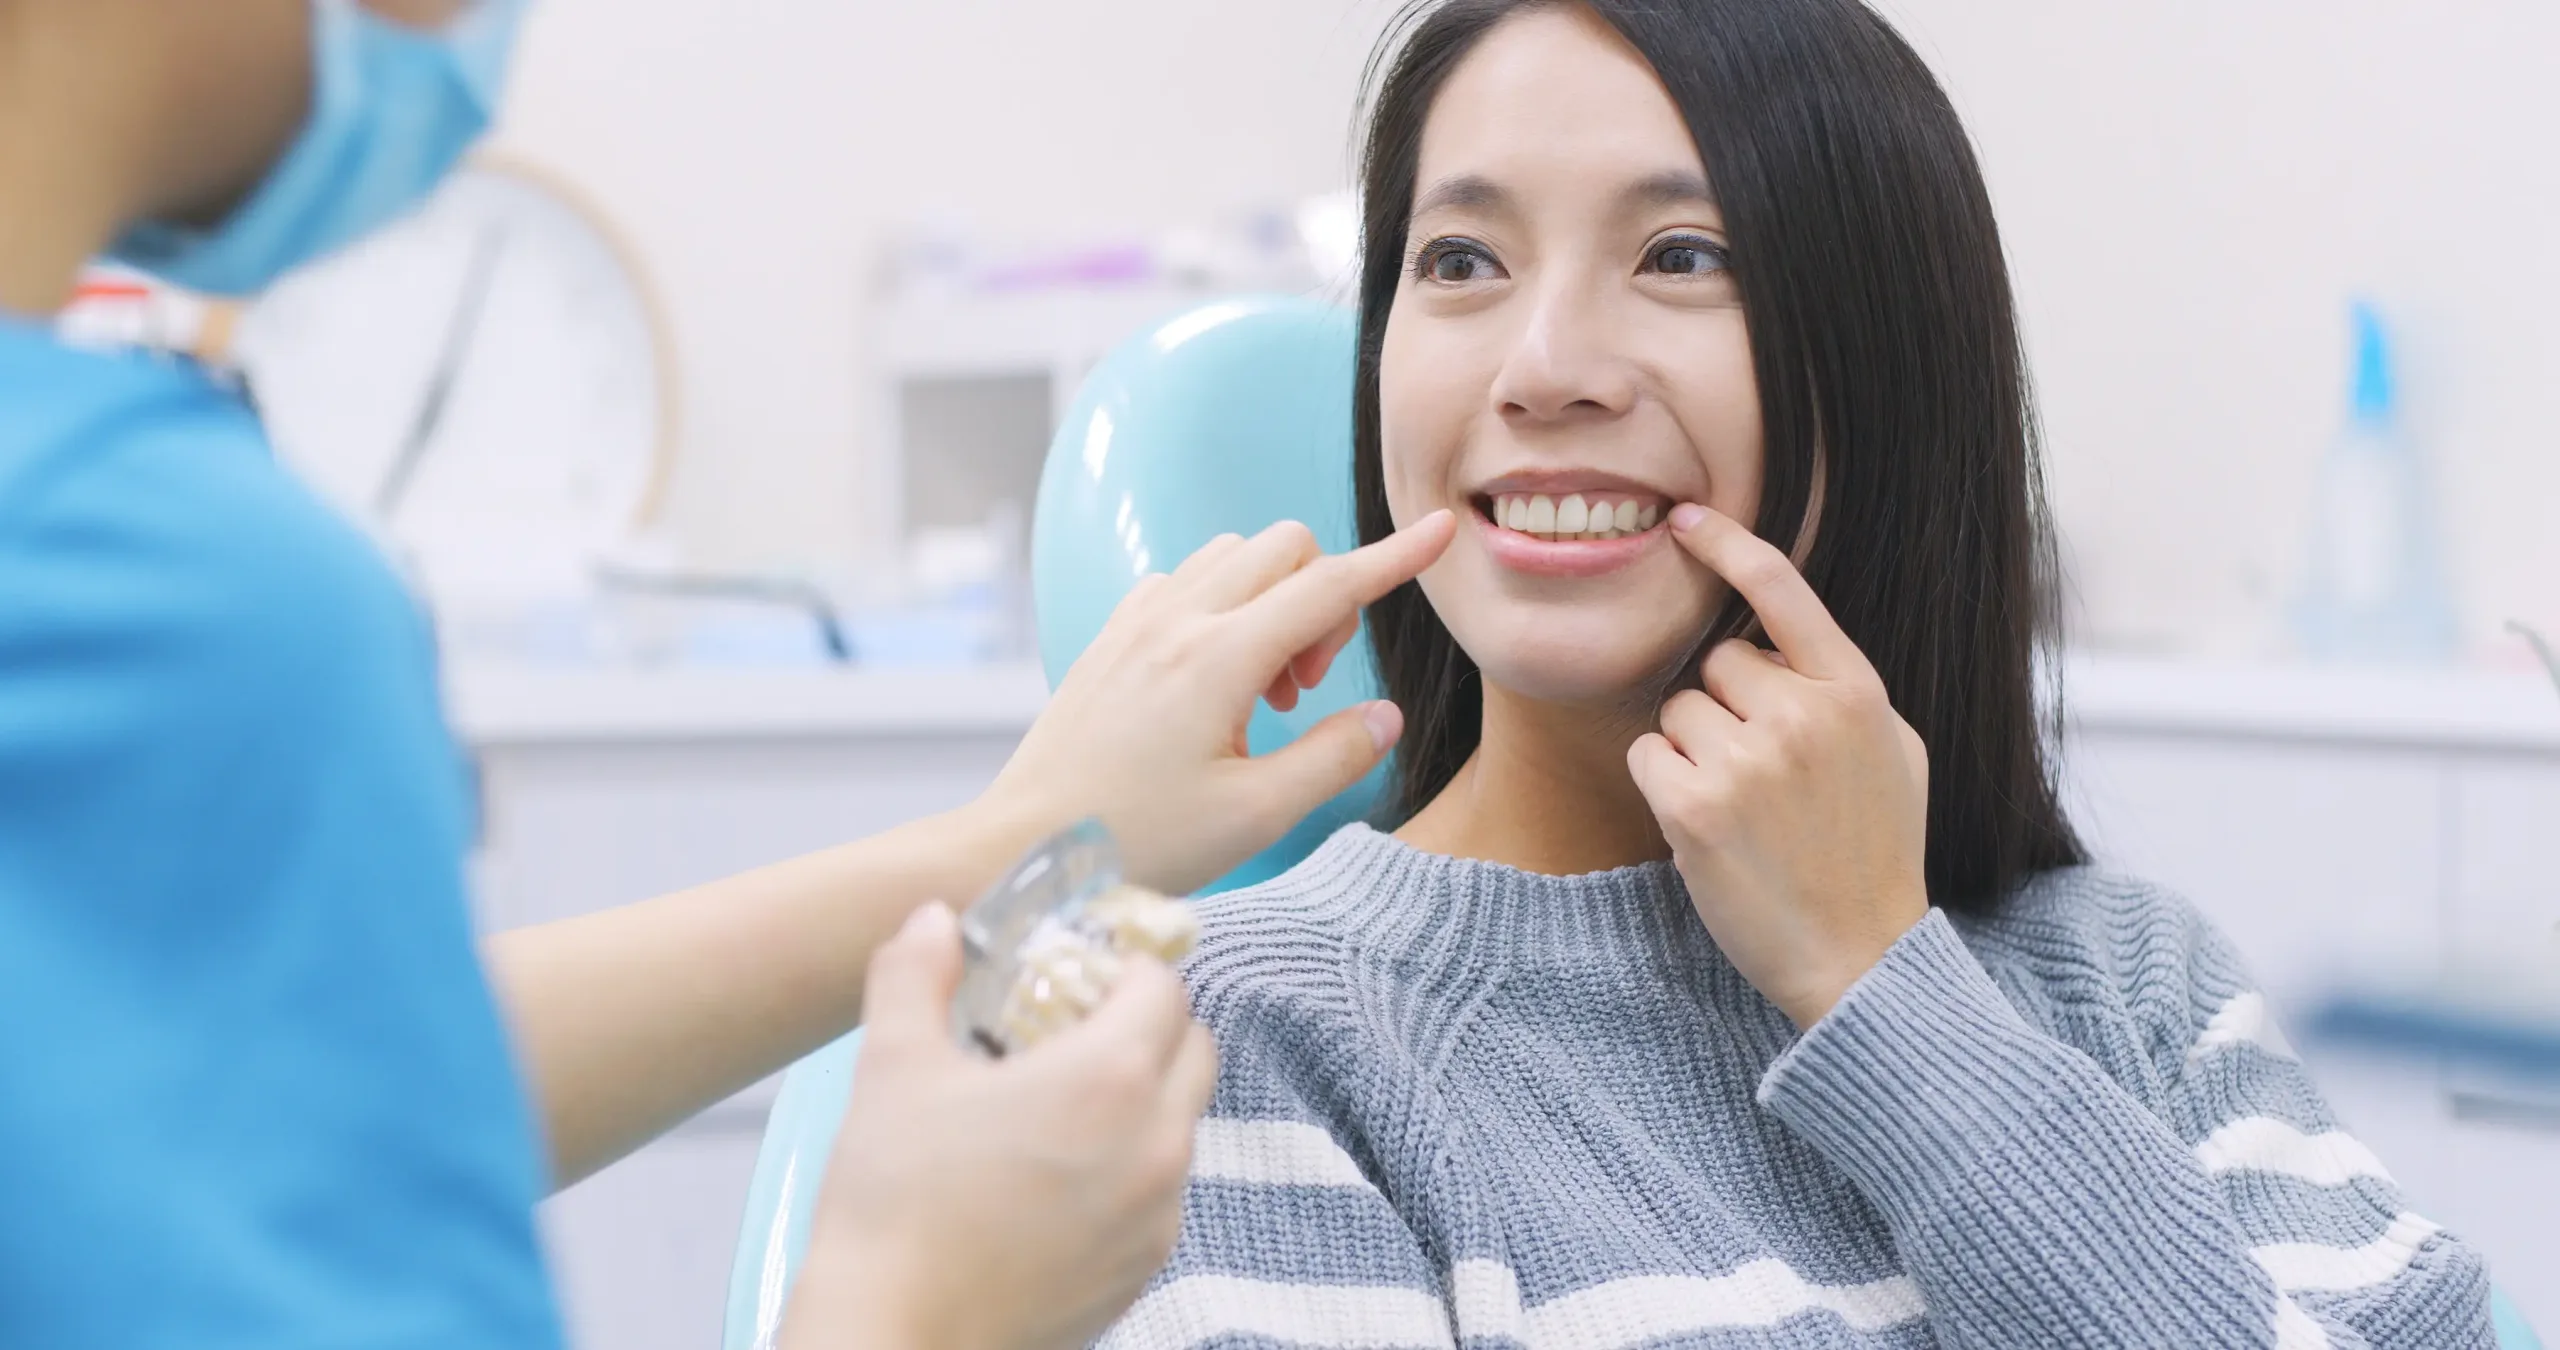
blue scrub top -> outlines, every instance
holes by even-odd
[[[472,813],[463,765],[442,721],[427,626],[374,548],[282,471],[242,400],[183,363],[65,349],[44,329],[0,319],[0,1347],[549,1348],[560,1340],[532,1220],[542,1176],[534,1128],[471,940],[462,875]]]

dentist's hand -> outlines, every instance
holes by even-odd
[[[1743,640],[1723,642],[1704,659],[1704,690],[1676,693],[1660,711],[1661,732],[1639,738],[1628,751],[1633,779],[1652,807],[1703,922],[1737,969],[1801,1027],[1810,1027],[1928,911],[1925,862],[1928,765],[1922,741],[1892,708],[1881,678],[1783,553],[1723,514],[1685,503],[1670,518],[1674,537],[1749,603],[1777,648],[1774,656]]]
[[[948,1013],[963,963],[956,923],[939,904],[918,911],[873,960],[864,998],[867,1032],[844,1124],[811,1225],[811,1244],[780,1338],[785,1350],[1044,1350],[1088,1344],[1127,1309],[1173,1249],[1196,1123],[1211,1097],[1216,1057],[1207,1032],[1192,1021],[1180,982],[1161,967],[1140,958],[1093,1017],[1022,1054],[991,1063],[956,1045]]]
[[[1366,548],[1325,556],[1306,526],[1286,521],[1250,539],[1221,535],[1167,575],[1148,576],[1127,596],[1070,672],[987,796],[1015,817],[1057,822],[1097,815],[1114,831],[1133,879],[1172,894],[1195,890],[1263,849],[1379,762],[1403,730],[1402,712],[1383,699],[1339,712],[1281,751],[1256,758],[1246,753],[1246,728],[1257,698],[1287,711],[1356,633],[1362,608],[1415,576],[1440,556],[1457,524],[1444,510]]]

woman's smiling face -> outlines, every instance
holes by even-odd
[[[1697,639],[1726,590],[1670,541],[1660,521],[1674,502],[1700,501],[1749,524],[1759,499],[1763,442],[1749,340],[1704,166],[1679,111],[1646,62],[1605,24],[1574,7],[1533,10],[1499,24],[1453,70],[1431,106],[1421,140],[1403,277],[1384,330],[1379,377],[1381,446],[1387,502],[1399,523],[1448,506],[1468,525],[1421,583],[1436,613],[1491,683],[1536,700],[1612,704],[1668,675]]]

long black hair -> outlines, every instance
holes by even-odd
[[[1793,550],[1812,501],[1822,505],[1803,571],[1839,623],[1879,670],[1895,707],[1925,741],[1930,763],[1927,881],[1934,903],[1986,913],[2031,873],[2086,860],[2057,796],[2037,694],[2037,641],[2048,625],[2054,558],[2037,461],[2034,415],[2003,251],[1980,166],[1951,103],[1917,54],[1861,0],[1577,0],[1648,60],[1683,115],[1716,191],[1750,338],[1766,446],[1758,532]],[[1358,523],[1365,542],[1392,532],[1380,453],[1379,350],[1400,284],[1423,126],[1441,84],[1479,40],[1507,17],[1567,0],[1441,0],[1409,9],[1373,63],[1365,148],[1354,463]],[[1407,714],[1387,811],[1400,819],[1420,809],[1449,783],[1481,737],[1482,691],[1476,670],[1415,583],[1373,605],[1367,621],[1385,691]],[[1717,616],[1699,646],[1751,630],[1738,598]]]

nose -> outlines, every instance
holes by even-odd
[[[1634,366],[1620,354],[1602,300],[1562,277],[1534,294],[1492,387],[1492,393],[1505,420],[1518,424],[1568,424],[1604,420],[1625,414],[1635,397]]]

